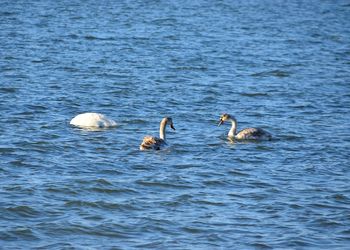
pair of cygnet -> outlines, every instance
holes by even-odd
[[[218,126],[222,125],[226,121],[231,121],[232,124],[228,136],[231,139],[246,140],[269,140],[272,138],[271,134],[261,128],[246,128],[237,133],[237,121],[234,116],[224,113],[226,114],[221,115],[219,124]],[[85,113],[75,116],[70,122],[71,125],[83,128],[105,128],[118,126],[116,122],[102,114],[96,113]],[[160,126],[159,137],[149,136],[145,136],[140,146],[140,150],[146,150],[150,149],[155,150],[160,150],[164,146],[166,146],[166,126],[169,125],[174,131],[175,129],[173,123],[172,118],[166,117],[161,120]]]

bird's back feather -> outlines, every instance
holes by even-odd
[[[236,136],[237,139],[254,139],[252,140],[261,139],[271,139],[271,134],[270,134],[264,130],[260,128],[246,128],[239,132]]]
[[[165,144],[165,141],[159,138],[151,136],[145,136],[140,146],[140,149],[143,150],[152,149],[156,150],[160,150],[160,147]]]

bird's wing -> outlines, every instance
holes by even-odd
[[[253,139],[260,136],[264,135],[264,130],[263,130],[259,128],[246,128],[239,132],[236,136],[239,139]]]
[[[161,139],[156,137],[150,136],[145,136],[141,144],[140,148],[143,149],[154,149],[159,150],[161,145],[165,142]]]

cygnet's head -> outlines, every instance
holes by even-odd
[[[220,120],[218,126],[222,125],[225,121],[230,120],[230,119],[235,120],[235,117],[232,116],[226,113],[225,113],[220,116]]]
[[[165,117],[165,119],[167,123],[167,125],[168,123],[170,127],[174,130],[176,130],[173,124],[172,118],[170,117]]]

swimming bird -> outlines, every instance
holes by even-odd
[[[117,126],[116,122],[111,119],[107,118],[105,115],[98,113],[83,113],[74,117],[70,122],[71,125],[79,127],[87,128],[91,127],[92,128],[102,128],[113,127]]]
[[[172,129],[175,130],[173,123],[172,118],[168,117],[164,117],[160,123],[159,138],[157,137],[149,136],[145,136],[140,146],[140,150],[148,150],[146,149],[160,150],[163,146],[167,145],[166,142],[166,136],[165,132],[166,128],[166,125],[169,124]]]
[[[219,125],[218,123],[218,127],[226,121],[231,121],[232,125],[230,130],[228,134],[228,137],[240,140],[269,140],[272,138],[271,134],[261,128],[246,128],[237,133],[236,134],[237,125],[237,121],[235,117],[226,113],[222,115],[221,114]]]

